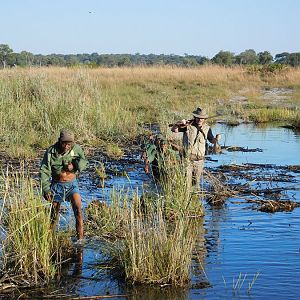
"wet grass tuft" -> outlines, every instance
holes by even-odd
[[[135,197],[130,207],[128,223],[124,230],[124,238],[116,240],[107,244],[105,249],[119,274],[123,276],[128,283],[135,284],[139,283],[150,284],[165,284],[177,286],[186,286],[190,281],[190,275],[192,260],[192,255],[195,244],[195,240],[196,231],[195,220],[183,216],[170,223],[163,215],[162,203],[157,203],[155,208],[148,205],[145,215],[145,207],[141,205],[139,197]]]
[[[54,233],[51,227],[50,204],[43,201],[40,194],[36,192],[36,182],[23,172],[19,172],[12,174],[2,174],[1,179],[1,196],[3,200],[1,215],[3,237],[1,242],[2,252],[1,261],[2,259],[1,270],[6,276],[9,281],[12,277],[15,284],[21,283],[23,285],[43,285],[48,283],[55,278],[60,276],[62,263],[71,255],[72,249],[68,233],[64,232]]]

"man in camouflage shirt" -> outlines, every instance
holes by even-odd
[[[178,149],[178,146],[173,143],[165,138],[161,135],[157,135],[156,137],[151,137],[147,144],[143,145],[144,151],[142,157],[144,159],[145,165],[144,170],[147,175],[151,170],[153,177],[156,181],[161,181],[167,178],[168,174],[168,169],[173,165],[180,161],[180,157]],[[148,167],[151,166],[151,168]]]
[[[52,221],[55,225],[57,221],[61,203],[64,201],[70,201],[71,203],[76,221],[76,225],[77,239],[82,239],[84,234],[83,229],[83,222],[82,203],[76,175],[87,168],[88,164],[83,151],[80,146],[74,143],[74,134],[70,131],[65,129],[60,132],[60,135],[58,141],[46,150],[40,168],[40,175],[42,191],[45,199],[52,202]]]

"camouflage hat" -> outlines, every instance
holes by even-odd
[[[197,118],[206,119],[208,118],[208,114],[206,113],[205,109],[201,109],[199,106],[195,111],[192,112],[193,116]]]
[[[60,140],[62,142],[74,142],[75,138],[74,137],[74,133],[71,131],[67,129],[62,129],[60,133],[59,141]]]

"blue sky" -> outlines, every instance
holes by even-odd
[[[0,29],[0,44],[7,44],[16,52],[26,50],[36,54],[59,53],[63,54],[96,52],[100,54],[108,53],[175,54],[181,55],[185,53],[206,56],[211,58],[221,50],[228,51],[238,54],[247,49],[253,49],[257,52],[268,50],[273,55],[283,52],[300,52],[300,1],[296,0],[166,0],[51,0],[2,0],[1,6]]]

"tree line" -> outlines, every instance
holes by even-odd
[[[146,54],[100,54],[96,53],[88,54],[53,54],[47,55],[37,54],[33,54],[27,51],[22,51],[19,53],[14,52],[7,44],[0,44],[0,66],[3,68],[17,66],[23,67],[30,66],[73,66],[84,65],[92,67],[95,66],[115,67],[143,65],[147,66],[156,65],[170,65],[190,67],[208,64],[216,64],[225,66],[240,65],[269,65],[274,64],[289,65],[295,67],[300,65],[300,52],[294,53],[285,52],[278,54],[274,57],[267,51],[257,53],[252,49],[246,50],[237,55],[229,51],[220,51],[211,59],[205,56],[184,54],[184,56],[172,54]]]

